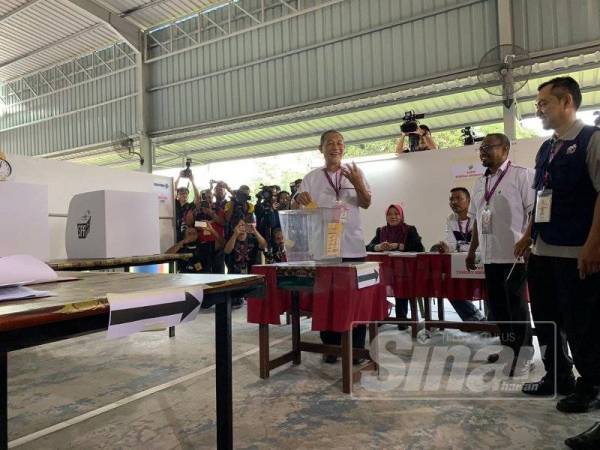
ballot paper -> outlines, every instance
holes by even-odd
[[[39,291],[28,288],[23,285],[30,284],[56,281],[60,279],[54,270],[53,270],[43,262],[30,255],[12,255],[0,258],[0,301],[16,300],[30,298],[38,298],[54,295],[47,291]]]
[[[15,286],[11,287],[0,287],[0,302],[4,301],[37,298],[47,297],[56,295],[48,291],[44,291],[34,290],[30,288],[23,286]]]
[[[58,276],[54,270],[50,268],[47,264],[30,255],[11,255],[0,258],[0,287],[49,282],[58,280]]]

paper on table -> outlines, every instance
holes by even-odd
[[[203,285],[181,288],[161,289],[119,294],[106,294],[110,307],[110,314],[107,335],[108,339],[123,337],[138,332],[163,327],[174,326],[182,322],[190,321],[195,319],[203,299]]]
[[[5,301],[14,300],[46,297],[56,295],[48,291],[40,291],[25,287],[21,286],[15,286],[17,287],[0,288],[0,301]]]
[[[0,258],[0,286],[28,284],[52,281],[56,280],[58,276],[55,271],[43,262],[30,255],[11,255]]]

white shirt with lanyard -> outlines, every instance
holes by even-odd
[[[303,179],[298,192],[308,192],[319,207],[340,208],[340,212],[344,215],[344,229],[342,239],[342,256],[346,258],[356,258],[365,257],[366,253],[356,190],[347,178],[342,175],[341,170],[330,172],[323,167],[312,170]],[[361,169],[359,168],[368,191],[370,192],[370,187]]]
[[[522,236],[528,224],[529,214],[532,210],[534,202],[535,192],[531,187],[534,176],[533,170],[513,165],[507,159],[495,174],[487,173],[478,179],[473,189],[469,214],[476,218],[479,241],[479,250],[484,264],[497,263],[510,264],[514,263],[514,256],[513,251],[514,245]]]

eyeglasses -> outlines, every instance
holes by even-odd
[[[502,144],[491,144],[487,145],[483,145],[479,147],[479,151],[487,152],[488,151],[495,147],[500,147],[504,145]]]

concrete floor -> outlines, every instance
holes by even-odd
[[[515,392],[473,394],[473,389],[439,390],[434,377],[412,389],[395,382],[381,386],[357,383],[353,397],[341,393],[341,364],[323,364],[318,354],[303,354],[303,365],[278,369],[267,381],[258,378],[258,326],[246,323],[245,308],[234,312],[234,443],[238,449],[335,449],[382,448],[405,449],[485,449],[489,448],[540,449],[565,448],[564,439],[583,430],[600,418],[600,414],[566,415],[555,410],[555,399],[532,399]],[[214,317],[212,311],[203,311],[196,321],[178,328],[176,338],[170,340],[165,332],[149,332],[114,341],[107,341],[101,333],[9,354],[9,437],[13,449],[184,449],[215,448],[214,365]],[[416,349],[397,349],[412,342],[408,334],[386,326],[382,335],[388,339],[386,355],[405,365],[412,363],[408,382],[421,380],[420,369],[426,369],[447,381],[451,375],[446,361],[429,361],[428,365],[416,363]],[[421,350],[450,340],[472,350],[483,349],[496,341],[458,332],[451,332],[416,341]],[[271,327],[272,357],[291,347],[290,326]],[[318,334],[310,332],[310,320],[303,320],[303,339],[318,341]],[[471,361],[463,366],[470,370],[484,364]],[[531,379],[538,379],[542,369],[539,364]],[[453,311],[448,308],[447,317],[452,319]]]

